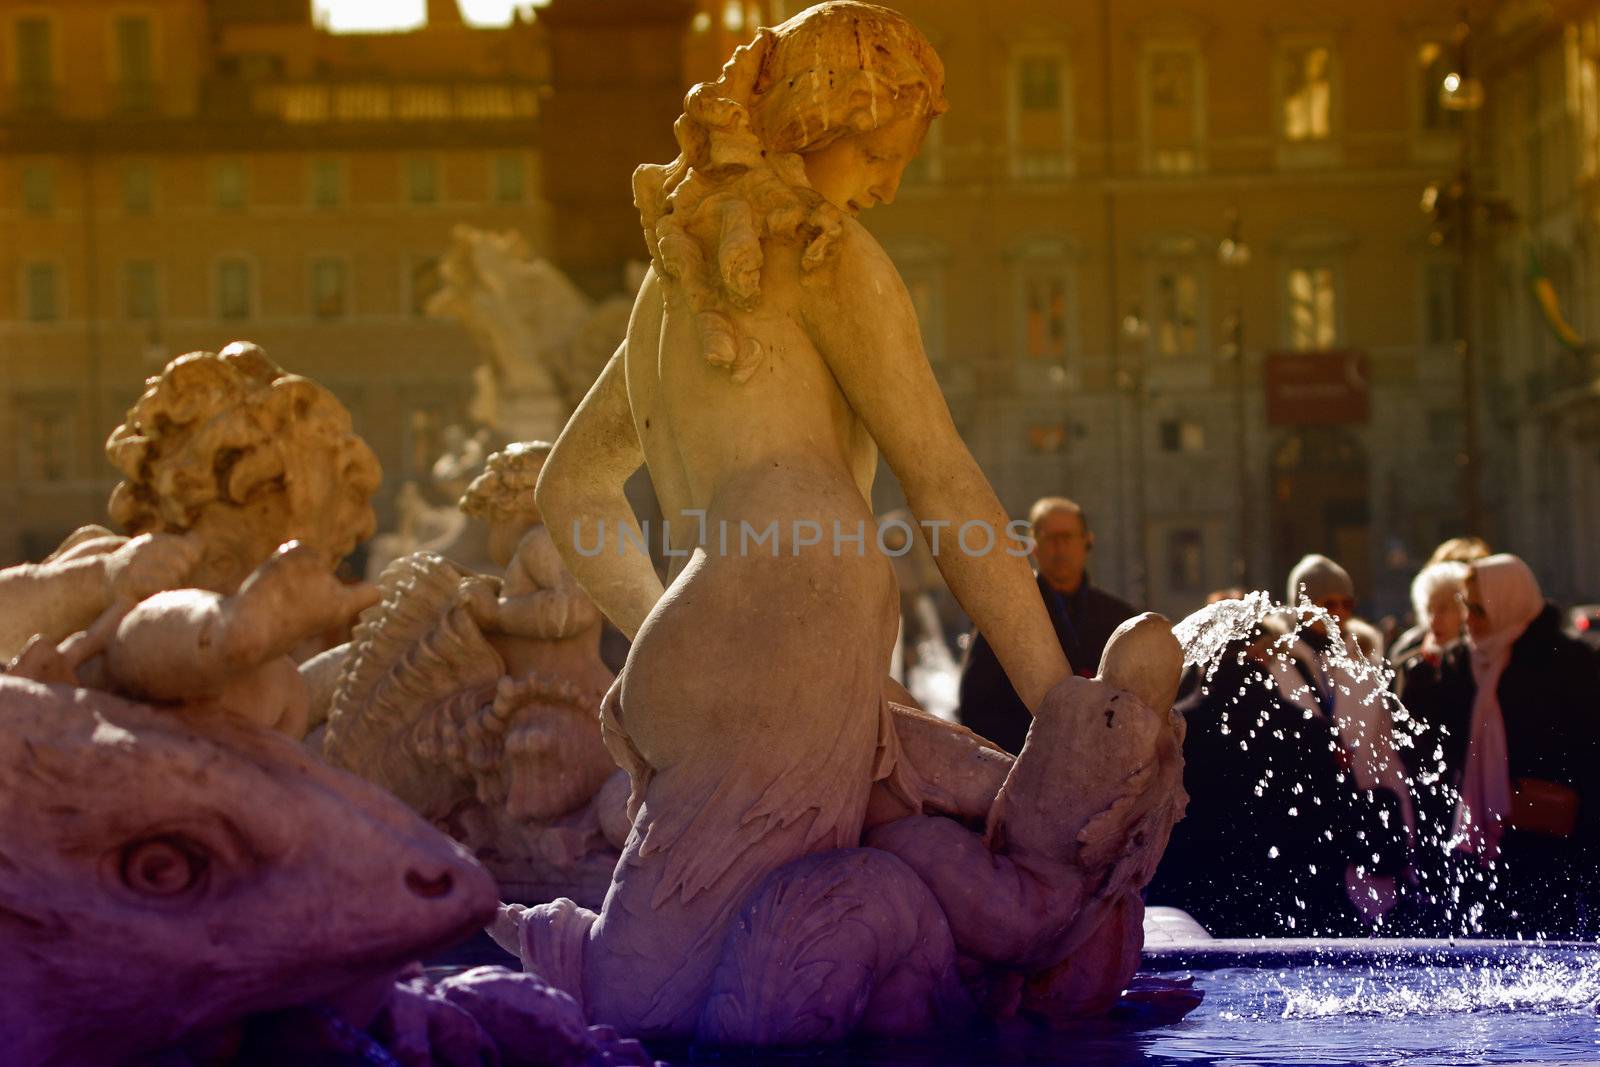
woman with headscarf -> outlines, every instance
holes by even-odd
[[[1507,936],[1588,937],[1595,931],[1588,898],[1595,871],[1594,844],[1600,819],[1596,759],[1600,752],[1600,663],[1592,649],[1561,631],[1559,609],[1545,602],[1536,577],[1520,558],[1503,553],[1472,563],[1463,592],[1468,639],[1465,647],[1450,654],[1447,667],[1468,675],[1460,691],[1470,695],[1465,757],[1456,785],[1458,793],[1448,844],[1459,863],[1464,910],[1451,921]]]

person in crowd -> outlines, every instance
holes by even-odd
[[[1545,601],[1537,579],[1523,559],[1503,553],[1472,562],[1462,595],[1468,638],[1466,644],[1445,652],[1445,671],[1459,676],[1453,690],[1466,704],[1456,712],[1466,722],[1465,751],[1453,783],[1459,792],[1451,829],[1454,853],[1459,858],[1465,906],[1449,918],[1463,931],[1522,937],[1592,938],[1600,927],[1594,915],[1597,829],[1600,825],[1600,654],[1562,631],[1560,610]]]
[[[1095,540],[1082,507],[1066,497],[1046,497],[1034,503],[1029,516],[1038,587],[1061,645],[1074,672],[1087,677],[1095,674],[1106,644],[1116,627],[1139,612],[1131,604],[1091,584],[1086,565]],[[982,632],[973,635],[960,675],[958,716],[963,725],[1014,754],[1021,749],[1032,718],[1016,693]]]
[[[1396,804],[1374,803],[1354,784],[1333,717],[1309,713],[1283,696],[1266,667],[1276,659],[1280,631],[1263,626],[1225,650],[1213,674],[1199,678],[1176,707],[1186,720],[1185,785],[1190,801],[1146,894],[1147,904],[1182,907],[1215,936],[1356,936],[1367,932],[1371,925],[1349,896],[1345,872],[1357,863],[1393,880],[1406,865],[1406,847]]]
[[[1465,742],[1465,723],[1450,721],[1460,703],[1459,694],[1451,694],[1448,683],[1457,681],[1444,671],[1444,658],[1462,639],[1465,619],[1461,601],[1469,568],[1465,562],[1445,561],[1426,565],[1415,577],[1410,590],[1413,609],[1424,630],[1421,638],[1405,658],[1394,660],[1396,692],[1413,722],[1414,744],[1401,752],[1403,760],[1414,777],[1437,773],[1440,762],[1459,767],[1459,758],[1445,760],[1447,752],[1458,757]]]
[[[1438,918],[1449,908],[1455,865],[1448,860],[1456,800],[1455,786],[1464,757],[1472,692],[1469,672],[1448,665],[1447,660],[1460,646],[1465,618],[1461,600],[1469,568],[1465,562],[1446,560],[1424,566],[1411,585],[1412,608],[1425,629],[1409,655],[1395,661],[1395,692],[1406,713],[1398,749],[1417,810],[1418,849],[1416,866],[1419,932],[1446,933]]]
[[[1472,536],[1450,538],[1438,545],[1423,568],[1424,572],[1438,564],[1447,563],[1467,564],[1490,555],[1489,547],[1483,539]],[[1421,647],[1429,629],[1427,618],[1422,608],[1417,606],[1415,585],[1413,588],[1413,624],[1390,644],[1390,659],[1397,667],[1412,656],[1417,649]]]
[[[1348,628],[1355,619],[1356,601],[1353,580],[1344,568],[1325,555],[1311,554],[1302,558],[1289,575],[1287,601],[1296,608],[1297,636],[1279,647],[1284,654],[1269,659],[1269,670],[1277,682],[1280,694],[1308,716],[1327,718],[1339,739],[1339,751],[1357,788],[1376,812],[1392,811],[1409,849],[1415,844],[1416,815],[1404,768],[1396,750],[1390,703],[1378,649],[1366,650]],[[1374,926],[1395,907],[1403,884],[1412,880],[1408,869],[1403,880],[1360,857],[1346,868],[1345,877],[1350,900]],[[1324,613],[1307,614],[1308,603]]]

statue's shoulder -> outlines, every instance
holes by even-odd
[[[898,273],[892,261],[876,238],[857,219],[846,216],[841,219],[837,234],[832,237],[830,253],[809,272],[814,278],[824,278],[831,283],[862,284],[881,283],[889,279],[898,280]]]

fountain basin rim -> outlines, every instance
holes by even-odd
[[[1148,946],[1143,951],[1141,971],[1212,970],[1231,968],[1263,969],[1325,965],[1368,965],[1375,964],[1458,967],[1505,962],[1558,953],[1600,952],[1600,943],[1577,941],[1527,941],[1482,939],[1244,938],[1199,940],[1190,943]]]

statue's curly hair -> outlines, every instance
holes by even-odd
[[[195,352],[175,358],[155,377],[106,442],[107,458],[125,477],[114,489],[107,507],[112,519],[130,533],[187,531],[195,526],[204,508],[214,503],[244,506],[275,492],[286,495],[291,508],[307,490],[291,456],[311,441],[319,445],[316,462],[337,473],[343,491],[357,507],[361,528],[347,531],[353,539],[343,552],[371,535],[375,519],[366,503],[381,483],[381,470],[369,447],[354,433],[350,414],[331,392],[307,378],[286,373],[253,344],[235,343],[219,353]]]
[[[540,514],[534,501],[535,486],[544,462],[554,447],[551,443],[540,441],[515,442],[489,456],[484,471],[470,483],[458,504],[459,509],[468,516],[488,522],[513,522],[536,519]]]
[[[673,129],[681,151],[673,163],[640,165],[632,183],[652,262],[665,281],[681,285],[693,310],[707,361],[730,369],[736,382],[746,381],[762,362],[761,345],[738,330],[729,310],[751,310],[759,302],[763,237],[803,238],[802,272],[814,270],[830,257],[844,216],[809,186],[800,154],[820,150],[845,135],[869,132],[906,115],[938,116],[946,110],[943,66],[930,44],[908,20],[892,10],[857,0],[832,0],[806,10],[776,28],[761,28],[752,42],[737,49],[716,80],[694,86]]]

